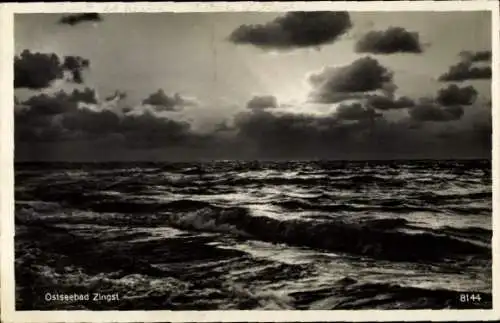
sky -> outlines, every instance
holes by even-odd
[[[15,58],[14,62],[15,114],[15,161],[159,161],[233,159],[308,159],[491,158],[491,12],[458,12],[276,12],[51,14],[16,14],[15,19]]]

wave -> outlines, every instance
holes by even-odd
[[[344,309],[375,309],[459,308],[464,306],[458,302],[459,291],[410,287],[401,285],[358,280],[347,276],[324,288],[306,286],[308,290],[292,291],[270,289],[264,290],[255,286],[249,287],[248,281],[258,280],[262,283],[300,279],[307,280],[310,275],[307,265],[286,265],[253,258],[239,251],[216,248],[206,243],[214,241],[210,238],[190,237],[130,243],[122,243],[129,240],[122,236],[100,238],[96,236],[89,239],[77,232],[51,226],[41,227],[37,225],[24,227],[30,231],[16,235],[16,281],[23,282],[19,287],[18,310],[119,310],[158,310],[173,309],[177,310],[252,309],[302,309],[321,310]],[[94,303],[54,304],[45,302],[39,294],[32,295],[33,287],[38,289],[71,293],[76,291],[120,293],[121,303]],[[380,223],[384,229],[406,224],[404,220],[385,220],[371,223]],[[491,308],[491,293],[481,293],[481,304],[474,308]],[[255,267],[264,269],[255,273]],[[242,269],[250,269],[240,274]]]
[[[481,302],[474,304],[467,304],[461,303],[459,298],[460,292],[451,290],[441,289],[429,289],[425,288],[409,287],[394,284],[382,283],[362,283],[350,277],[346,277],[336,282],[333,286],[312,291],[296,292],[291,294],[295,301],[295,305],[296,309],[324,310],[357,309],[394,309],[396,303],[397,309],[431,309],[464,308],[464,305],[470,308],[492,308],[492,295],[489,293],[474,293],[481,296]]]
[[[492,192],[490,191],[488,192],[473,192],[461,194],[438,194],[430,192],[421,193],[415,196],[416,199],[424,201],[428,203],[437,204],[445,203],[450,201],[461,200],[465,200],[472,199],[470,200],[492,199]]]
[[[456,237],[480,241],[487,244],[491,244],[492,235],[492,231],[484,228],[478,227],[472,227],[458,228],[447,226],[439,228],[439,232],[443,234],[451,235]]]
[[[391,187],[401,187],[405,185],[405,181],[392,178],[388,178],[376,175],[358,175],[333,177],[333,176],[318,174],[313,175],[302,175],[291,177],[278,176],[258,178],[234,178],[224,179],[218,182],[218,184],[233,185],[249,185],[253,184],[266,185],[294,185],[313,186],[324,185],[334,188],[350,188],[366,186]]]
[[[488,237],[485,233],[474,237],[477,232],[469,233],[449,228],[436,232],[419,228],[419,233],[409,233],[411,226],[403,219],[375,219],[371,220],[340,217],[335,217],[311,220],[285,220],[253,215],[249,209],[242,207],[227,207],[215,205],[209,202],[188,199],[160,202],[155,198],[125,199],[122,195],[79,194],[69,192],[62,200],[62,209],[68,203],[74,208],[95,212],[93,216],[64,216],[58,221],[119,225],[153,226],[158,225],[168,225],[182,229],[228,233],[243,237],[266,241],[369,256],[382,259],[408,261],[420,261],[436,260],[449,255],[471,255],[478,254],[488,258],[491,252],[489,248],[475,243],[471,240],[487,241]],[[357,206],[342,204],[321,205],[308,202],[302,199],[274,202],[286,210],[319,210],[333,214],[344,211],[367,212],[408,212],[422,208],[405,205],[389,204],[385,206]],[[46,219],[44,221],[58,222],[57,218]]]
[[[308,201],[305,201],[298,199],[290,200],[272,202],[272,204],[276,205],[288,210],[309,210],[314,211],[337,212],[383,212],[404,213],[420,211],[432,211],[437,211],[427,207],[409,205],[401,201],[395,201],[379,202],[379,205],[360,205],[338,204],[326,204],[312,203]]]
[[[408,222],[401,219],[380,219],[355,223],[336,220],[318,222],[318,221],[293,220],[285,221],[259,216],[253,216],[248,209],[235,207],[229,208],[211,207],[185,213],[180,212],[170,214],[166,220],[170,225],[183,229],[220,232],[228,233],[274,243],[282,243],[319,249],[368,256],[373,258],[397,261],[438,261],[444,257],[457,256],[478,255],[486,259],[491,257],[491,250],[484,246],[449,236],[433,234],[432,232],[410,233],[398,229],[403,229]]]

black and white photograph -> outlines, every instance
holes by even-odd
[[[2,106],[12,114],[14,251],[15,311],[125,311],[464,310],[493,310],[493,76],[494,38],[499,33],[491,28],[498,10],[489,5],[480,10],[410,10],[380,10],[304,9],[296,10],[290,5],[272,10],[153,11],[90,11],[14,13],[13,18],[13,93],[13,107]]]

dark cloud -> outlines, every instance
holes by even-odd
[[[491,66],[485,66],[477,67],[473,66],[471,62],[460,62],[450,67],[449,71],[443,74],[439,77],[439,81],[448,82],[458,81],[457,82],[468,80],[481,79],[491,79],[492,75]]]
[[[238,134],[236,140],[241,143],[237,147],[245,147],[245,152],[254,154],[251,158],[293,158],[345,158],[349,156],[355,158],[361,157],[364,153],[371,154],[374,148],[378,146],[372,137],[376,128],[385,123],[383,116],[370,107],[366,108],[359,103],[340,104],[334,113],[327,115],[300,114],[270,110],[256,110],[239,114],[235,119],[235,128]]]
[[[116,114],[109,110],[99,111],[95,111],[83,108],[81,109],[76,109],[67,113],[62,116],[60,125],[66,130],[66,133],[74,138],[84,138],[93,139],[105,135],[118,132],[120,123],[120,117]]]
[[[62,91],[54,96],[50,96],[45,94],[42,94],[31,97],[26,101],[21,104],[25,106],[29,109],[23,109],[21,113],[33,115],[55,115],[63,113],[68,111],[72,109],[76,109],[77,105],[76,102],[69,100],[69,96]]]
[[[349,65],[341,67],[330,67],[324,68],[321,72],[313,74],[309,77],[309,81],[313,87],[310,97],[312,101],[320,103],[335,103],[347,99],[360,97],[366,92],[380,90],[384,91],[393,81],[393,72],[380,64],[376,59],[369,57],[364,57],[356,60]]]
[[[93,104],[98,104],[97,99],[95,91],[89,88],[85,88],[83,91],[77,90],[79,89],[74,89],[71,94],[70,97],[71,100],[77,102],[81,102]]]
[[[467,127],[458,126],[470,119],[464,118],[458,123],[436,124],[428,121],[443,122],[461,119],[464,109],[459,105],[443,106],[433,98],[415,102],[405,97],[398,98],[369,95],[361,102],[340,104],[334,112],[328,115],[302,114],[284,112],[280,109],[264,108],[246,109],[233,119],[219,124],[213,132],[205,134],[195,132],[189,123],[172,120],[150,109],[136,110],[127,113],[111,108],[112,102],[92,104],[95,100],[95,92],[89,88],[68,93],[60,92],[53,95],[37,95],[23,102],[16,108],[15,121],[16,158],[48,158],[49,154],[39,147],[51,149],[64,158],[63,149],[72,150],[71,158],[98,160],[108,158],[140,159],[155,151],[159,159],[355,159],[433,158],[463,156],[483,156],[489,154],[491,147],[491,121],[486,114],[478,117],[474,124]],[[409,118],[390,122],[379,111],[401,108],[411,104],[408,108]],[[273,99],[270,95],[267,100],[272,106]],[[450,126],[450,130],[443,131],[444,126]],[[261,96],[261,106],[266,106]]]
[[[471,51],[462,51],[459,55],[462,59],[464,61],[472,62],[476,62],[491,61],[492,55],[492,54],[491,50],[487,50],[483,51],[479,51],[475,52]]]
[[[62,24],[73,26],[81,23],[88,22],[98,22],[102,21],[102,18],[99,13],[77,13],[79,14],[64,15],[59,21],[59,23]]]
[[[93,90],[87,89],[83,91],[74,90],[70,95],[62,91],[52,96],[41,94],[28,99],[15,109],[15,132],[16,142],[28,143],[73,141],[78,140],[90,141],[109,137],[114,139],[114,145],[119,144],[129,148],[142,148],[161,147],[188,143],[197,137],[191,132],[189,123],[176,121],[158,116],[146,111],[140,114],[124,114],[101,108],[90,108],[85,105],[79,105],[79,102],[91,103],[96,102]]]
[[[468,51],[463,51],[459,54],[461,61],[454,65],[450,66],[448,72],[444,73],[439,77],[439,81],[446,82],[459,82],[468,80],[483,79],[491,79],[492,73],[491,66],[474,66],[474,63],[481,62],[486,62],[491,61],[491,51],[480,51],[476,52]]]
[[[63,133],[62,129],[57,122],[57,116],[76,108],[76,104],[67,101],[66,98],[62,99],[62,95],[56,96],[48,96],[43,94],[31,98],[15,107],[14,122],[14,131],[16,143],[21,142],[25,142],[36,143],[42,141],[57,141],[62,137]],[[58,96],[63,100],[57,100]]]
[[[61,79],[64,76],[59,57],[55,54],[32,53],[28,50],[24,50],[21,55],[14,58],[14,88],[20,88],[41,89],[50,86],[51,82],[57,79]]]
[[[83,83],[82,72],[85,69],[89,68],[90,63],[89,60],[83,58],[78,56],[66,56],[62,65],[62,68],[72,73],[72,78],[74,82],[79,84]]]
[[[443,122],[459,120],[463,116],[464,112],[463,107],[457,105],[449,106],[440,106],[432,102],[422,102],[409,109],[409,114],[412,120],[419,122],[433,121],[438,122]]]
[[[388,121],[382,116],[365,119],[368,110],[354,104],[340,109],[341,112],[323,116],[286,113],[273,113],[269,111],[255,111],[239,114],[234,124],[239,133],[235,140],[238,144],[234,146],[233,156],[238,155],[250,159],[355,159],[438,158],[454,156],[467,156],[471,153],[481,156],[488,155],[487,126],[483,127],[486,134],[482,137],[476,136],[465,141],[463,145],[451,144],[458,138],[467,137],[466,130],[458,129],[452,137],[444,139],[438,137],[430,124],[408,118],[397,121]],[[435,113],[432,109],[430,117],[419,109],[414,112],[418,120],[452,119],[459,113],[458,109],[446,108]]]
[[[96,111],[85,109],[79,109],[67,114],[65,114],[61,120],[61,124],[68,134],[79,139],[92,140],[105,136],[108,136],[122,139],[119,143],[126,147],[136,149],[163,147],[174,145],[185,144],[190,135],[190,124],[159,117],[147,112],[139,115],[118,115],[110,110]]]
[[[197,105],[194,101],[189,99],[183,98],[180,94],[176,93],[172,96],[168,96],[161,88],[157,92],[153,93],[147,98],[142,101],[143,104],[154,106],[156,110],[163,111],[178,111],[187,106]]]
[[[63,68],[70,71],[86,68],[88,68],[90,64],[89,60],[78,56],[66,56],[62,65]]]
[[[276,97],[269,95],[265,96],[255,96],[250,100],[249,100],[247,104],[247,108],[253,110],[260,110],[276,108],[278,107],[278,102],[276,98]]]
[[[94,90],[86,88],[84,91],[75,90],[70,94],[61,91],[53,95],[41,94],[34,96],[23,102],[16,105],[15,112],[15,135],[16,141],[27,142],[51,142],[75,138],[75,134],[63,127],[61,121],[68,117],[79,113],[79,103],[97,103]],[[99,118],[94,118],[92,127],[100,124]]]
[[[440,104],[445,106],[462,105],[471,105],[476,101],[478,94],[477,90],[473,86],[459,87],[453,84],[445,88],[439,90],[437,96],[436,101]]]
[[[150,113],[146,113],[139,115],[131,115],[123,119],[117,132],[123,135],[126,140],[128,145],[135,148],[160,147],[164,146],[182,144],[187,144],[187,141],[193,136],[191,132],[189,123],[176,121],[165,118],[160,118]]]
[[[412,107],[415,105],[415,102],[411,99],[405,96],[400,97],[396,99],[390,97],[379,95],[373,95],[367,97],[367,105],[375,109],[380,110],[389,110],[402,109]]]
[[[88,69],[90,64],[88,60],[78,56],[66,56],[62,62],[56,54],[38,53],[33,53],[28,50],[24,50],[20,55],[14,58],[14,88],[42,89],[50,86],[52,82],[58,79],[63,79],[65,71],[71,72],[72,76],[71,80],[77,83],[83,83],[82,74],[83,70]]]
[[[366,108],[360,103],[354,103],[350,104],[340,104],[337,108],[334,114],[334,117],[340,120],[346,120],[350,121],[361,120],[372,120],[382,116],[381,114],[376,112],[373,108]]]
[[[245,153],[250,155],[249,158],[257,157],[264,158],[285,158],[304,154],[305,155],[315,156],[311,153],[319,150],[324,147],[325,142],[332,141],[332,147],[335,143],[336,134],[339,139],[343,137],[344,128],[353,127],[355,125],[342,125],[333,117],[320,118],[303,114],[294,114],[288,113],[277,115],[264,111],[255,111],[250,113],[243,113],[237,116],[235,120],[235,126],[238,130],[237,141],[241,142],[240,147],[244,147]]]
[[[19,109],[15,118],[16,158],[29,156],[48,157],[38,148],[44,146],[58,152],[71,148],[72,158],[99,160],[103,152],[110,158],[141,159],[154,151],[158,153],[157,158],[170,160],[178,158],[197,159],[203,158],[220,159],[329,159],[432,158],[456,156],[486,156],[491,149],[491,121],[481,115],[474,125],[467,128],[455,128],[445,136],[438,132],[431,131],[433,125],[422,121],[444,121],[458,119],[462,111],[460,107],[441,107],[428,100],[410,108],[410,118],[397,121],[389,121],[369,107],[364,107],[359,104],[341,105],[335,113],[323,116],[280,112],[276,109],[253,110],[249,109],[237,115],[230,126],[224,121],[214,132],[204,135],[193,132],[189,124],[161,117],[147,110],[141,114],[119,114],[112,110],[90,109],[84,106],[63,109],[61,114],[30,114],[28,109]],[[39,153],[31,153],[34,149]]]
[[[350,29],[352,25],[348,12],[326,12],[318,11],[316,12],[290,12],[271,21],[262,25],[241,25],[230,34],[229,40],[236,44],[250,44],[265,49],[279,49],[283,50],[303,47],[318,46],[336,41],[340,36]]]
[[[389,54],[398,53],[423,53],[422,45],[420,44],[419,35],[417,32],[411,32],[399,27],[391,27],[384,31],[371,31],[365,34],[355,45],[355,51],[359,53]]]
[[[53,95],[41,94],[30,97],[30,98],[21,104],[26,107],[29,114],[34,115],[40,114],[41,115],[55,115],[71,111],[77,109],[79,102],[93,104],[97,103],[96,95],[94,90],[86,88],[82,91],[75,89],[70,95],[63,91],[60,91]]]

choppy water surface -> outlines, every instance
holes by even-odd
[[[175,309],[179,310],[234,309],[352,309],[443,308],[457,306],[457,291],[481,292],[491,298],[491,226],[492,206],[491,165],[490,161],[395,161],[391,162],[224,162],[202,163],[16,164],[16,276],[18,309]],[[66,293],[83,292],[119,293],[121,300],[114,302],[46,302],[43,298],[46,291]],[[491,299],[479,305],[491,308]]]

